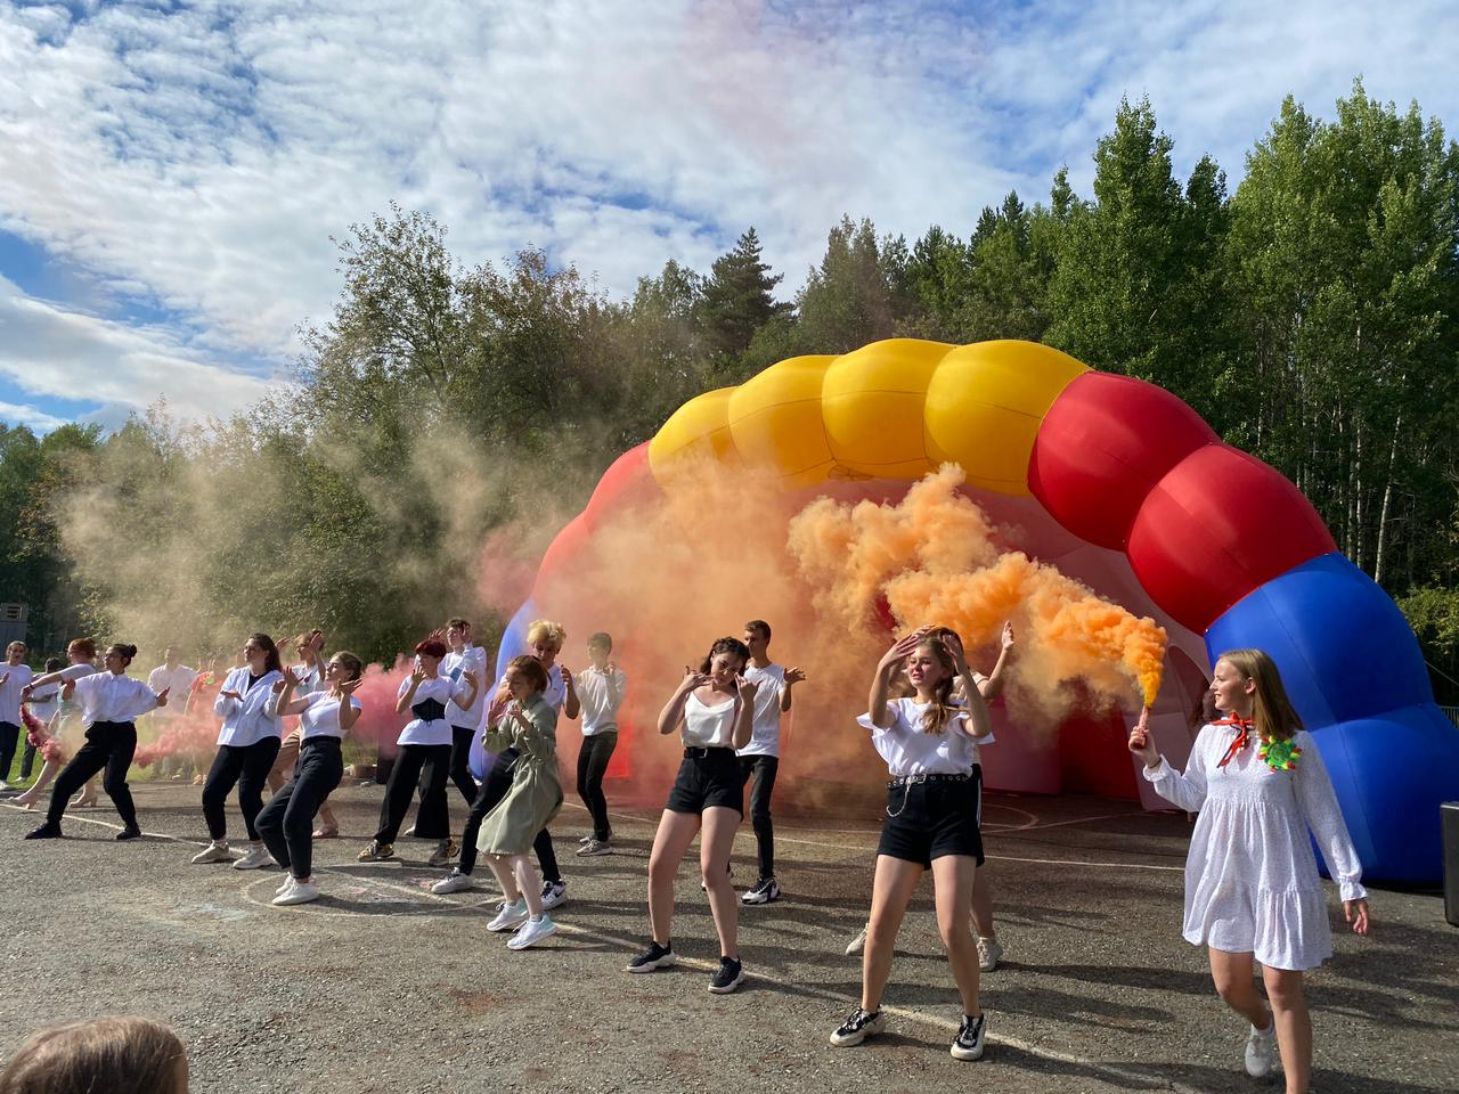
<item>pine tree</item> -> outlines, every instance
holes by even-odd
[[[773,294],[783,275],[771,274],[771,267],[763,261],[760,241],[754,228],[750,227],[739,239],[732,250],[716,259],[703,286],[699,306],[700,323],[709,352],[719,358],[736,358],[748,348],[756,332],[772,319],[788,310],[788,305],[776,301]]]

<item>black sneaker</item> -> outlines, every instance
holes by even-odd
[[[766,904],[779,900],[782,894],[777,882],[773,877],[763,878],[751,889],[743,894],[741,898],[742,902],[747,905],[759,905]]]
[[[139,828],[133,827],[128,827],[117,833],[115,837],[116,841],[128,841],[140,838],[143,834]]]
[[[655,941],[651,941],[647,949],[632,959],[625,969],[632,973],[648,973],[672,966],[676,961],[676,956],[672,950],[671,944],[662,946]]]
[[[837,1047],[846,1047],[860,1044],[868,1038],[882,1032],[885,1025],[885,1019],[881,1011],[871,1012],[858,1008],[830,1035],[830,1043]]]
[[[708,989],[709,993],[722,994],[732,993],[744,980],[742,964],[739,960],[722,956],[719,968],[712,977]]]
[[[51,839],[62,838],[62,832],[59,824],[54,824],[48,821],[27,834],[24,838],[28,840]]]
[[[951,1045],[950,1052],[954,1058],[967,1061],[978,1060],[983,1056],[986,1027],[986,1014],[981,1014],[977,1017],[963,1016],[959,1032]]]

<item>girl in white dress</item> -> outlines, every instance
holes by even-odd
[[[1275,664],[1264,651],[1247,649],[1227,652],[1216,661],[1211,688],[1216,707],[1228,716],[1202,727],[1181,775],[1155,749],[1142,718],[1130,735],[1129,748],[1145,761],[1144,775],[1161,795],[1185,811],[1199,811],[1186,866],[1183,935],[1191,944],[1207,946],[1215,989],[1226,1003],[1251,1023],[1244,1064],[1254,1078],[1272,1073],[1274,1040],[1280,1049],[1288,1094],[1302,1094],[1308,1089],[1312,1055],[1311,1021],[1303,989],[1303,971],[1318,966],[1333,953],[1326,899],[1308,835],[1315,837],[1341,893],[1346,919],[1360,936],[1369,933],[1369,916],[1359,860],[1343,820],[1334,790],[1314,741],[1290,703]],[[1260,964],[1270,1008],[1253,987],[1253,963]]]

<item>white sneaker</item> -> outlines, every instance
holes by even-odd
[[[306,881],[297,881],[285,892],[275,897],[271,903],[276,906],[291,906],[311,902],[318,899],[320,894],[318,889],[312,880]]]
[[[226,841],[212,841],[208,847],[191,859],[192,864],[207,864],[229,862],[233,861],[234,857]]]
[[[500,932],[516,928],[529,919],[529,913],[524,899],[520,899],[514,904],[505,904],[499,909],[497,914],[487,925],[488,930],[494,932]]]
[[[278,885],[275,891],[275,896],[280,896],[286,893],[295,883],[295,879],[291,873],[286,873],[284,880]]]
[[[867,940],[868,928],[864,926],[846,947],[845,952],[846,956],[855,956],[860,955],[864,952],[865,946]]]
[[[529,918],[508,941],[507,946],[514,950],[526,949],[556,932],[557,926],[550,916],[543,914],[541,918],[536,920]]]
[[[244,870],[257,869],[267,865],[278,865],[272,856],[262,844],[250,846],[249,850],[240,858],[233,862],[233,869]]]
[[[565,903],[566,897],[566,882],[560,880],[555,882],[544,882],[541,895],[542,906],[544,911],[553,909]]]
[[[1248,1075],[1254,1078],[1265,1078],[1271,1074],[1275,1066],[1276,1047],[1274,1018],[1265,1031],[1251,1027],[1245,1050],[1245,1069]]]
[[[0,792],[8,792],[13,788],[4,780],[0,780]]]
[[[581,846],[590,843],[594,838],[591,833],[579,838],[578,842]]]
[[[443,879],[431,885],[431,893],[443,895],[469,890],[475,888],[475,883],[471,875],[463,873],[459,868],[455,868]]]
[[[985,972],[995,971],[1003,954],[1003,948],[996,938],[985,938],[978,935],[976,942],[979,958],[980,971]]]

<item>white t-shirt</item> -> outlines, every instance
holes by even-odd
[[[581,706],[583,736],[593,736],[599,733],[617,730],[617,714],[624,697],[626,686],[626,674],[620,667],[601,672],[591,665],[586,669],[574,675]]]
[[[426,720],[416,717],[406,724],[396,742],[402,745],[451,745],[453,738],[451,726],[444,716],[439,718]],[[444,707],[455,698],[464,698],[469,689],[467,685],[457,684],[448,677],[438,676],[421,680],[412,699],[412,707],[426,700],[434,700]],[[405,678],[398,689],[397,698],[404,696],[411,686],[410,677]]]
[[[16,726],[22,725],[20,713],[21,692],[31,681],[35,675],[29,665],[24,664],[13,666],[6,664],[0,666],[0,675],[9,674],[5,684],[0,687],[0,721]]]
[[[157,707],[157,695],[142,681],[109,672],[92,673],[76,682],[73,694],[82,706],[83,722],[88,728],[98,722],[127,723]]]
[[[890,776],[896,777],[921,774],[970,774],[976,759],[975,743],[961,729],[967,715],[960,712],[953,713],[939,734],[928,734],[921,729],[921,715],[930,706],[913,698],[889,700],[886,708],[892,723],[885,729],[874,726],[868,713],[858,716],[857,723],[871,730],[873,745],[887,763]]]
[[[472,707],[463,707],[453,699],[447,706],[446,719],[452,726],[474,729],[481,727],[486,707],[487,689],[486,651],[480,646],[468,646],[459,653],[451,650],[442,661],[438,671],[456,683],[461,683],[462,674],[467,671],[474,672],[478,685],[476,698]],[[463,685],[464,690],[469,690],[469,685]]]
[[[53,685],[49,685],[33,694],[29,704],[31,714],[43,724],[48,725],[60,707],[60,689],[62,685],[58,683]],[[43,697],[37,702],[37,695]]]
[[[563,678],[563,673],[560,665],[554,663],[547,671],[548,683],[547,687],[543,693],[543,698],[554,710],[560,714],[565,703],[566,695],[566,685]],[[507,679],[505,674],[497,682],[492,694],[502,692],[507,686]]]
[[[306,741],[312,738],[326,737],[343,738],[345,733],[340,724],[340,698],[325,692],[310,693],[311,705],[300,713],[301,740]],[[349,704],[356,711],[362,710],[362,704],[356,696],[350,696]]]
[[[754,701],[753,726],[751,742],[744,748],[737,751],[740,756],[764,755],[778,758],[780,751],[781,699],[785,678],[785,668],[778,664],[772,663],[764,667],[748,666],[743,674],[746,679],[759,685]]]
[[[250,685],[252,671],[247,665],[230,670],[214,702],[214,712],[223,719],[217,742],[220,746],[249,747],[269,737],[281,737],[282,727],[276,709],[272,684],[283,678],[280,670],[268,670]],[[224,691],[236,691],[242,698],[236,699],[222,695]]]
[[[188,690],[197,674],[194,669],[180,664],[170,669],[165,664],[153,669],[149,674],[147,680],[147,686],[159,695],[165,688],[170,689],[166,706],[159,708],[157,712],[159,717],[180,717],[184,711]]]

